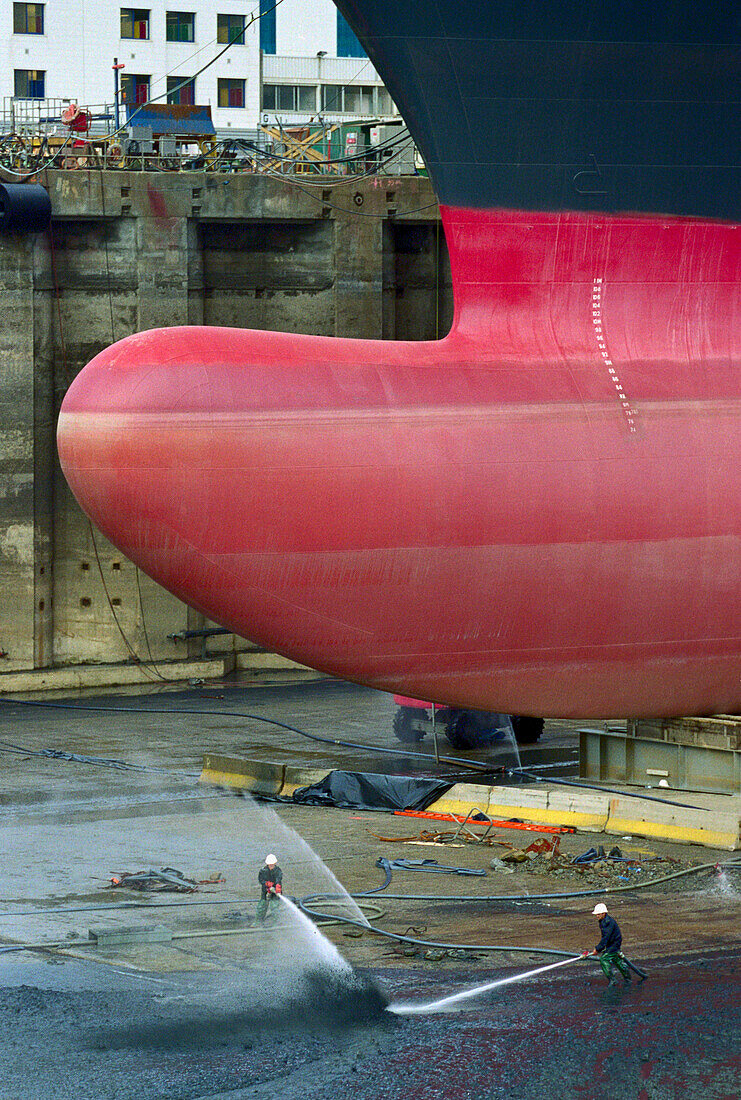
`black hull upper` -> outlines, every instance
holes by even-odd
[[[420,147],[442,203],[458,207],[672,214],[735,220],[741,212],[741,4],[725,0],[711,4],[674,0],[595,5],[557,0],[336,0],[385,82]]]

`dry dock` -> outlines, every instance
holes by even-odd
[[[634,835],[579,830],[559,837],[562,864],[549,863],[547,852],[511,864],[511,873],[491,866],[508,851],[522,851],[542,834],[494,829],[493,843],[434,844],[421,838],[428,823],[383,813],[276,803],[258,805],[199,783],[204,755],[274,759],[284,768],[323,770],[333,765],[381,767],[374,748],[390,746],[391,700],[363,689],[325,683],[300,688],[191,690],[183,693],[59,700],[113,710],[40,709],[4,703],[0,709],[3,774],[0,790],[0,829],[5,857],[0,883],[0,944],[9,949],[24,943],[59,945],[0,953],[0,1097],[247,1097],[356,1095],[365,1098],[539,1096],[550,1079],[550,1096],[732,1096],[739,1092],[739,940],[741,874],[707,869],[652,886],[655,877],[734,858],[728,849]],[[650,972],[642,987],[606,996],[600,971],[590,962],[555,972],[557,977],[488,996],[472,1012],[400,1022],[334,1015],[331,1001],[299,1006],[289,996],[293,974],[281,933],[255,928],[256,873],[269,842],[278,848],[289,892],[298,898],[317,889],[319,862],[288,831],[295,830],[351,894],[371,891],[385,881],[376,859],[425,859],[486,874],[474,877],[394,870],[390,886],[362,902],[376,927],[410,940],[470,945],[463,957],[329,924],[323,930],[349,961],[396,999],[430,999],[545,961],[541,949],[578,953],[596,942],[591,896],[566,896],[618,882],[597,867],[578,873],[569,860],[594,845],[641,851],[627,889],[607,899],[623,930],[626,952]],[[140,894],[109,889],[113,874],[167,866],[198,880],[221,878],[189,894]],[[529,788],[453,788],[448,805],[484,800],[520,818]],[[281,720],[316,734],[369,743],[367,751],[313,747],[291,734],[239,716],[246,713]],[[547,729],[538,753],[563,757],[573,751],[577,733],[562,725]]]

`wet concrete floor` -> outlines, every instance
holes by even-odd
[[[729,997],[729,987],[739,988],[739,952],[730,957],[656,960],[646,983],[632,989],[604,990],[602,980],[589,970],[491,993],[471,1011],[403,1020],[381,1015],[350,1022],[304,1007],[285,1011],[281,988],[276,985],[273,1006],[255,1008],[248,996],[228,1010],[216,999],[180,998],[175,982],[133,984],[131,977],[111,975],[107,988],[90,989],[81,976],[79,990],[57,989],[48,977],[28,974],[31,984],[0,988],[0,1096],[11,1098],[115,1098],[119,1100],[159,1098],[329,1100],[346,1097],[380,1100],[419,1098],[458,1100],[572,1098],[591,1100],[736,1100],[741,1091],[741,1022],[738,998]],[[375,976],[394,997],[432,997],[470,981],[468,971],[437,974],[376,970]],[[51,971],[52,979],[64,972],[67,964]]]
[[[424,774],[450,773],[451,765],[435,765],[433,741],[430,735],[407,751],[393,735],[392,725],[396,707],[390,694],[330,680],[290,686],[245,686],[237,679],[218,686],[205,685],[188,688],[163,686],[154,691],[71,698],[44,698],[42,708],[0,698],[0,739],[22,739],[27,731],[34,740],[34,746],[63,747],[73,742],[79,750],[178,768],[200,767],[203,752],[248,754],[251,758],[358,770]],[[578,758],[578,723],[551,721],[537,746],[522,746],[520,753],[522,765],[558,763],[557,775],[575,772]],[[438,751],[446,756],[504,767],[518,764],[512,744],[499,742],[483,749],[458,752],[440,735]],[[341,745],[320,743],[269,723],[273,719],[315,736],[363,745],[361,749]],[[39,696],[25,696],[24,703],[31,704]],[[97,708],[116,708],[113,715]]]
[[[35,708],[0,702],[0,847],[0,945],[60,942],[64,949],[0,953],[0,1098],[156,1098],[402,1098],[572,1097],[662,1100],[677,1097],[737,1098],[740,1094],[741,873],[704,871],[664,885],[628,891],[609,902],[624,931],[626,951],[650,972],[645,984],[609,992],[595,963],[579,963],[524,985],[503,988],[456,1014],[400,1019],[381,1014],[361,996],[348,1005],[297,986],[292,959],[301,953],[286,931],[254,927],[255,875],[268,846],[278,848],[290,893],[300,896],[329,887],[325,865],[354,894],[382,884],[376,857],[438,858],[439,862],[487,872],[478,878],[396,872],[390,889],[362,903],[379,927],[399,934],[481,947],[467,960],[399,956],[390,942],[367,932],[357,939],[335,924],[323,929],[348,960],[392,999],[434,999],[546,961],[535,948],[577,952],[596,943],[591,897],[529,902],[525,895],[574,887],[549,875],[492,872],[489,860],[504,849],[469,845],[433,849],[419,841],[420,824],[382,814],[282,805],[264,807],[196,785],[203,752],[235,752],[319,766],[430,772],[429,762],[373,754],[373,747],[393,746],[391,699],[357,687],[323,683],[283,688],[214,688],[68,701],[145,710],[146,714]],[[167,865],[200,879],[220,872],[223,883],[201,886],[194,896],[148,897],[107,889],[111,873]],[[103,949],[85,944],[90,926],[135,929],[164,924],[174,941]],[[262,714],[320,735],[369,744],[369,750],[317,747],[284,730],[236,716],[240,713]],[[567,724],[550,724],[533,757],[540,762],[574,752],[576,734]],[[655,854],[680,859],[683,867],[730,858],[707,849],[650,844]],[[34,755],[47,749],[131,762],[149,770],[123,769]],[[605,838],[587,834],[562,838],[571,855]],[[486,953],[487,943],[519,947],[521,952]],[[185,708],[211,712],[205,716],[154,713]],[[486,899],[503,893],[522,900],[497,904]],[[387,897],[392,893],[431,895],[431,900]]]

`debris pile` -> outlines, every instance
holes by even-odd
[[[552,839],[541,837],[525,848],[511,847],[500,856],[490,860],[492,869],[501,873],[511,873],[517,870],[534,874],[547,875],[595,887],[645,882],[664,876],[669,869],[681,870],[680,860],[664,857],[649,849],[614,846],[607,851],[601,844],[575,856],[566,855],[560,848],[560,836]]]
[[[464,961],[474,961],[481,958],[480,954],[470,949],[460,948],[429,948],[410,942],[402,941],[393,945],[389,953],[395,955],[409,958],[418,957],[431,962],[439,962],[446,958]]]

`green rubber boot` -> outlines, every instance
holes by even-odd
[[[614,957],[616,967],[617,967],[626,983],[630,983],[633,980],[628,966],[622,954],[618,953]]]
[[[622,973],[621,961],[616,953],[603,952],[599,957],[599,964],[610,985],[616,985],[617,983],[614,973],[614,969],[617,964]]]

